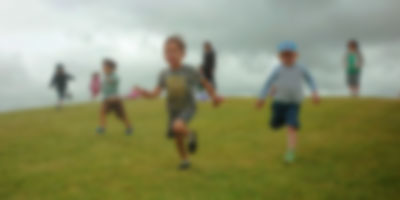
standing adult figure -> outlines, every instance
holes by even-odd
[[[58,100],[57,107],[59,109],[62,107],[64,99],[65,99],[71,95],[67,93],[68,86],[68,82],[74,78],[66,72],[63,64],[60,63],[56,65],[56,70],[51,80],[50,86],[54,88],[56,91],[58,96]]]
[[[216,55],[212,45],[210,42],[206,41],[204,44],[204,48],[203,61],[201,68],[201,71],[202,73],[209,83],[211,83],[214,89],[216,88],[215,76],[216,60]]]
[[[360,50],[359,43],[355,40],[350,40],[347,45],[347,52],[345,58],[345,65],[347,76],[347,84],[352,96],[357,97],[359,94],[360,82],[360,78],[363,65],[363,58]]]

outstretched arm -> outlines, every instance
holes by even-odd
[[[258,108],[262,108],[264,104],[265,100],[267,97],[271,92],[272,86],[273,84],[276,80],[278,76],[279,69],[276,69],[269,77],[265,83],[263,87],[259,96],[259,100],[257,101],[256,106]]]
[[[212,99],[215,106],[217,106],[222,102],[222,98],[218,96],[215,90],[211,84],[204,78],[202,78],[201,81],[201,83],[206,90],[208,94]]]
[[[52,87],[54,87],[55,83],[55,76],[53,76],[50,81],[50,82],[49,86]]]
[[[69,74],[67,74],[67,79],[70,80],[75,80],[75,77]]]
[[[145,98],[151,99],[154,98],[158,97],[161,94],[162,88],[158,86],[151,91],[146,90],[139,87],[135,87],[135,88],[139,93],[139,94]]]
[[[268,95],[270,94],[273,83],[275,82],[278,77],[278,72],[279,72],[278,70],[280,69],[276,69],[269,77],[265,83],[263,88],[262,89],[260,94],[259,97],[260,100],[265,100]]]
[[[312,92],[312,98],[314,102],[314,103],[318,103],[319,101],[319,96],[318,94],[316,85],[314,80],[311,75],[307,69],[303,68],[303,76],[307,84],[311,90]]]
[[[358,53],[357,56],[358,54],[357,64],[358,68],[362,68],[364,64],[364,59],[361,53],[359,51]]]
[[[307,84],[311,90],[313,92],[317,92],[317,88],[314,80],[311,75],[307,69],[303,68],[303,76]]]

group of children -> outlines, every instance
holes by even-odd
[[[205,59],[207,66],[203,66],[200,71],[182,63],[186,49],[185,41],[178,36],[167,37],[164,47],[164,55],[169,67],[161,72],[157,85],[153,90],[146,90],[140,87],[135,87],[130,94],[123,98],[134,99],[139,97],[146,98],[157,98],[164,89],[167,93],[167,107],[169,119],[167,137],[175,139],[181,162],[178,168],[183,170],[190,167],[188,153],[195,153],[197,148],[197,134],[187,126],[196,114],[195,87],[202,85],[216,107],[224,100],[216,94],[214,78],[210,75],[214,68],[214,54],[209,42],[205,44]],[[295,152],[297,140],[297,133],[300,127],[299,115],[303,94],[302,85],[303,79],[311,89],[313,102],[317,104],[319,99],[315,82],[306,67],[297,63],[298,53],[297,45],[291,41],[284,41],[278,45],[278,55],[280,63],[272,72],[261,91],[256,106],[259,110],[263,107],[265,100],[268,96],[272,96],[271,115],[270,126],[275,129],[286,126],[288,134],[287,141],[287,151],[284,157],[285,162],[290,163],[295,162]],[[101,105],[99,125],[96,130],[98,134],[104,134],[106,130],[106,115],[112,111],[125,124],[127,136],[133,134],[133,128],[123,106],[123,99],[118,93],[119,79],[116,73],[117,65],[112,59],[103,59],[103,66],[104,77],[102,81],[98,73],[93,74],[90,88],[93,100],[101,92],[103,96],[103,100]],[[345,64],[347,75],[347,83],[351,92],[354,96],[358,96],[360,75],[363,64],[363,59],[359,49],[358,41],[350,40],[347,46],[348,51],[345,57]],[[67,83],[74,78],[65,72],[63,64],[59,64],[50,84],[55,88],[59,97],[58,107],[61,107],[63,100],[69,96],[67,92]]]
[[[168,67],[161,72],[156,87],[152,90],[147,90],[140,87],[135,87],[135,93],[143,98],[155,98],[159,96],[164,89],[167,94],[167,108],[169,119],[167,137],[175,139],[177,150],[181,160],[178,168],[183,170],[190,167],[189,153],[195,153],[197,148],[197,136],[195,132],[189,128],[189,124],[195,115],[196,111],[196,104],[194,92],[194,88],[200,84],[204,87],[211,99],[214,105],[217,106],[222,102],[222,98],[218,96],[212,84],[204,76],[200,71],[182,63],[184,57],[186,52],[185,43],[179,36],[168,37],[164,45],[164,54]],[[319,101],[316,85],[307,68],[297,63],[297,47],[295,43],[290,41],[283,41],[278,48],[278,54],[280,63],[268,79],[260,94],[259,99],[256,104],[258,108],[262,107],[267,96],[273,96],[271,126],[273,128],[279,128],[286,125],[288,129],[288,149],[284,159],[287,163],[292,163],[295,159],[295,151],[297,140],[297,132],[300,128],[299,117],[301,102],[303,98],[302,85],[304,79],[311,89],[313,102],[318,103]],[[104,98],[101,106],[99,126],[96,131],[100,134],[106,133],[106,114],[114,111],[126,126],[126,135],[132,135],[133,129],[127,116],[123,104],[122,99],[118,94],[118,86],[119,80],[116,74],[116,62],[106,58],[103,62],[104,79],[100,87],[94,88],[101,88]]]

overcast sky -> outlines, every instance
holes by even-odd
[[[127,93],[133,85],[139,84],[149,88],[154,86],[160,70],[166,67],[162,55],[162,46],[164,38],[171,34],[178,33],[186,39],[188,47],[187,63],[197,66],[201,63],[202,41],[211,40],[217,50],[218,58],[217,80],[220,92],[225,95],[256,95],[271,70],[277,62],[276,55],[276,46],[280,41],[289,39],[298,42],[300,49],[301,63],[309,67],[317,82],[322,95],[343,95],[347,94],[342,63],[346,41],[351,38],[359,39],[366,63],[362,78],[362,93],[366,96],[394,97],[400,93],[400,21],[400,0],[292,0],[272,1],[264,0],[203,0],[199,1],[177,0],[34,0],[2,0],[0,26],[0,111],[49,104],[56,100],[55,94],[48,86],[56,62],[63,62],[76,79],[70,86],[70,90],[75,96],[76,101],[82,101],[89,98],[88,85],[91,73],[100,70],[101,58],[110,56],[119,62],[118,72],[122,78],[121,93]]]

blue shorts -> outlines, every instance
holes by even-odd
[[[272,117],[270,123],[271,127],[275,129],[281,128],[283,126],[287,125],[292,127],[296,129],[300,129],[300,124],[298,119],[300,107],[300,105],[296,103],[289,103],[276,102],[272,103]]]

